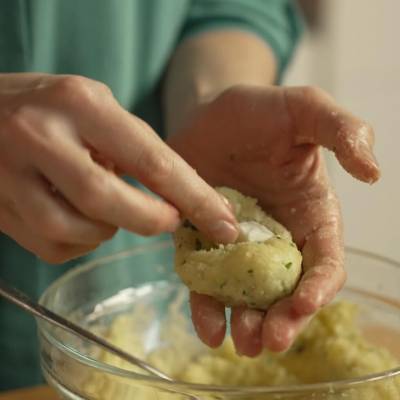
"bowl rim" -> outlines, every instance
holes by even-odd
[[[54,336],[46,323],[37,320],[39,334],[43,335],[48,341],[67,356],[86,366],[95,368],[104,373],[132,380],[147,386],[157,387],[178,393],[183,393],[187,391],[206,394],[210,393],[237,394],[292,394],[338,390],[346,389],[400,376],[400,366],[392,369],[355,378],[326,382],[307,384],[244,387],[223,385],[215,385],[197,384],[180,381],[174,381],[170,382],[157,377],[138,373],[122,368],[110,365],[79,353],[76,349],[61,342]],[[113,254],[96,258],[86,263],[78,264],[53,282],[40,296],[39,303],[44,305],[48,297],[67,281],[80,274],[105,264],[150,250],[160,250],[172,248],[172,240],[160,240],[160,241],[137,245],[126,250],[117,252]],[[385,256],[378,255],[366,250],[359,249],[354,247],[346,246],[345,253],[367,257],[400,268],[400,263]]]

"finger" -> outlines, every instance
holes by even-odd
[[[3,204],[0,206],[3,212],[0,212],[0,226],[3,233],[9,236],[17,242],[21,246],[34,254],[44,261],[50,264],[61,264],[89,253],[99,246],[95,245],[73,245],[53,242],[38,235],[35,231],[31,231],[27,228],[25,223],[10,209],[6,209]]]
[[[331,198],[333,206],[323,210],[319,206],[314,209],[324,217],[322,225],[320,217],[314,218],[312,213],[307,216],[310,226],[320,226],[316,229],[307,233],[302,250],[303,258],[303,267],[304,273],[297,287],[291,296],[273,305],[268,312],[264,321],[262,335],[263,345],[273,351],[284,351],[291,345],[297,336],[306,325],[314,313],[332,300],[343,285],[345,278],[345,272],[343,267],[344,253],[342,239],[342,230],[341,221],[337,214],[336,198]]]
[[[299,315],[309,315],[316,312],[321,307],[331,302],[337,293],[343,286],[346,278],[346,274],[344,268],[344,252],[340,234],[336,228],[330,225],[326,225],[318,229],[308,236],[305,244],[302,250],[303,256],[303,268],[305,272],[292,296],[293,307]]]
[[[214,241],[223,243],[235,241],[238,235],[235,218],[232,211],[216,192],[176,153],[157,137],[150,127],[142,121],[119,108],[113,113],[108,113],[107,120],[101,120],[102,125],[98,127],[96,135],[87,136],[86,139],[92,146],[115,162],[118,168],[135,177],[145,185],[172,204],[187,218]]]
[[[271,351],[280,352],[287,350],[293,343],[297,336],[308,323],[312,316],[297,315],[292,306],[292,300],[289,298],[285,298],[272,306],[268,311],[264,320],[262,328],[262,340],[263,346]]]
[[[261,353],[262,347],[262,342],[261,338],[264,315],[261,311],[250,309],[243,307],[232,308],[231,321],[231,335],[236,349],[238,353],[249,357],[254,357]]]
[[[69,204],[65,200],[59,193],[53,191],[48,183],[40,176],[33,172],[27,173],[16,178],[19,186],[15,188],[17,211],[29,229],[33,232],[39,232],[44,238],[61,243],[77,245],[85,245],[89,244],[96,245],[101,243],[111,238],[116,233],[117,228],[99,221],[92,220],[79,213]],[[25,195],[29,192],[29,197]]]
[[[313,267],[307,271],[302,278],[293,296],[293,305],[296,311],[301,315],[309,315],[314,313],[323,306],[329,304],[334,298],[345,282],[346,274],[343,268],[338,266],[333,260],[326,260],[325,262]]]
[[[226,326],[225,309],[224,305],[211,297],[193,292],[190,292],[190,301],[192,316],[192,320],[197,334],[204,343],[210,347],[215,348],[221,345],[225,336]]]
[[[367,124],[336,104],[331,97],[321,90],[314,88],[292,88],[285,91],[288,109],[295,125],[295,144],[299,145],[306,144],[314,144],[321,145],[333,151],[341,164],[350,174],[363,181],[372,183],[379,179],[380,171],[373,153],[374,133],[371,127]]]
[[[101,221],[106,224],[126,229],[144,235],[154,235],[162,232],[175,230],[180,221],[178,212],[173,206],[158,200],[129,185],[115,175],[112,171],[108,171],[93,160],[88,149],[82,145],[67,122],[49,114],[44,121],[35,110],[25,110],[26,115],[22,119],[22,128],[27,136],[34,137],[30,142],[31,150],[29,156],[32,162],[55,188],[60,191],[73,206],[83,214],[91,219]],[[34,129],[42,129],[39,136]],[[35,121],[31,126],[26,122],[31,120]]]
[[[126,183],[112,173],[103,169],[83,154],[74,153],[74,149],[70,148],[63,158],[42,161],[40,167],[42,172],[51,183],[82,213],[90,218],[143,235],[155,235],[165,232],[174,232],[180,223],[179,213],[173,206],[155,198]],[[51,166],[58,164],[65,169],[54,170]]]

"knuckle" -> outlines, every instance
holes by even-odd
[[[109,86],[102,82],[94,80],[91,80],[91,84],[92,84],[94,89],[100,93],[104,95],[114,96],[113,95],[112,91]]]
[[[82,76],[74,75],[69,75],[62,77],[54,84],[53,88],[55,97],[61,101],[74,106],[79,106],[83,104],[87,105],[96,105],[100,98],[106,94],[111,94],[111,90],[104,84]]]
[[[60,94],[65,95],[78,93],[79,94],[86,94],[88,90],[91,90],[90,81],[89,79],[82,76],[74,75],[69,75],[60,78],[56,83],[54,87],[59,90]]]
[[[147,176],[148,180],[154,185],[158,185],[163,184],[169,179],[172,174],[174,167],[174,160],[172,156],[163,152],[158,152],[153,150],[151,151],[147,151],[142,153],[138,161],[138,168],[141,174]]]

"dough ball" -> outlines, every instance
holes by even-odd
[[[198,293],[209,295],[229,306],[241,306],[246,305],[252,308],[265,309],[282,297],[289,295],[295,287],[301,274],[301,254],[292,240],[290,232],[279,223],[265,213],[257,204],[257,200],[243,195],[235,190],[227,188],[217,188],[218,192],[224,195],[232,205],[237,219],[240,224],[242,233],[236,243],[225,245],[217,245],[209,241],[193,226],[187,221],[175,232],[174,239],[176,248],[175,261],[175,270],[189,289]]]

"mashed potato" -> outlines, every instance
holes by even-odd
[[[176,271],[186,285],[192,290],[198,293],[210,295],[228,306],[235,306],[246,305],[252,308],[265,309],[279,299],[291,293],[295,287],[301,274],[301,266],[302,258],[287,229],[265,213],[257,204],[257,200],[243,195],[236,191],[228,188],[219,188],[218,191],[225,196],[232,205],[242,231],[237,243],[225,245],[216,245],[210,242],[190,224],[186,223],[175,232],[174,239],[176,248],[175,267]]]
[[[162,333],[172,341],[170,345],[156,349],[147,354],[147,359],[161,369],[179,380],[190,382],[217,385],[250,386],[268,386],[312,383],[353,378],[397,367],[399,363],[387,350],[372,345],[366,341],[356,323],[357,307],[346,302],[339,302],[327,307],[317,315],[287,353],[275,354],[266,351],[255,359],[238,356],[235,351],[231,340],[227,340],[219,349],[212,350],[201,347],[192,335],[185,331],[183,318],[174,312],[179,319],[174,321],[175,317],[170,318]],[[132,399],[151,400],[187,399],[181,395],[162,394],[154,389],[123,386],[116,380],[112,381],[104,378],[88,380],[87,384],[96,399],[103,400],[109,399],[128,400]],[[400,380],[395,380],[376,383],[361,387],[358,386],[344,392],[327,394],[310,393],[293,398],[297,400],[323,399],[328,400],[400,400]],[[137,348],[139,341],[135,337],[135,315],[129,315],[116,318],[109,332],[108,339],[117,345],[135,354],[146,356],[142,348]],[[125,368],[131,368],[124,362],[111,355],[103,353],[101,357],[106,362]],[[262,400],[264,397],[249,397],[245,400]],[[201,400],[208,400],[215,397],[201,396]]]

